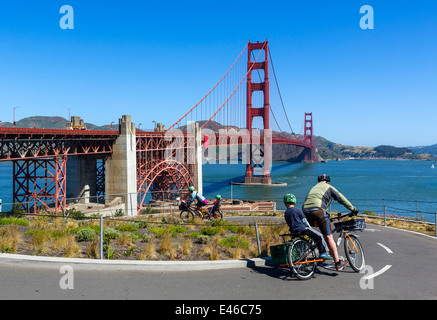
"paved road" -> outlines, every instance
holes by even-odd
[[[364,281],[363,277],[372,275],[355,273],[349,266],[339,273],[321,267],[313,279],[306,281],[296,280],[287,269],[280,269],[268,266],[249,267],[224,270],[179,272],[153,272],[101,269],[89,269],[74,266],[74,289],[61,289],[60,280],[65,274],[60,272],[59,265],[35,266],[31,264],[19,264],[0,257],[0,299],[187,299],[192,300],[241,299],[245,300],[260,299],[362,299],[437,299],[437,279],[435,275],[437,258],[437,239],[383,227],[368,225],[368,230],[358,233],[365,249],[367,265],[372,266],[374,278]],[[360,283],[371,287],[364,290]]]

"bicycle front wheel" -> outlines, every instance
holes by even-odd
[[[192,213],[189,211],[181,211],[180,216],[181,219],[183,220],[187,219],[192,218],[194,217]]]
[[[288,248],[288,259],[289,265],[293,273],[297,278],[301,280],[305,280],[310,279],[313,275],[315,271],[317,263],[314,249],[306,240],[302,239],[296,239]]]
[[[345,234],[344,248],[347,260],[354,271],[359,272],[364,268],[365,264],[365,260],[363,248],[359,240],[355,235]]]

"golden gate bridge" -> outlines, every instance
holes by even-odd
[[[160,190],[161,197],[169,199],[193,185],[200,189],[202,184],[201,169],[204,150],[222,146],[247,146],[245,183],[271,184],[270,170],[271,144],[286,144],[301,147],[305,161],[313,161],[314,146],[312,113],[304,113],[303,134],[295,134],[290,123],[278,84],[269,46],[268,40],[254,43],[249,41],[228,70],[203,98],[166,130],[161,127],[152,131],[137,130],[129,115],[119,119],[119,131],[33,129],[27,128],[0,128],[0,161],[11,161],[13,165],[13,201],[29,212],[37,213],[38,207],[51,212],[65,211],[67,207],[66,196],[77,196],[84,185],[90,186],[91,196],[124,194],[127,212],[134,207],[139,210],[144,206],[147,193]],[[277,109],[273,110],[270,104],[270,69],[273,74],[282,110],[280,115]],[[278,120],[280,116],[286,121],[288,132],[281,129]],[[193,124],[196,129],[189,130]]]

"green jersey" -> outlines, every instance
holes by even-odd
[[[323,181],[321,181],[311,189],[306,198],[303,205],[303,211],[310,209],[317,208],[322,209],[326,211],[333,198],[339,203],[345,206],[349,211],[355,211],[356,209],[338,190],[329,184]]]

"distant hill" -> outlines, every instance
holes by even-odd
[[[355,146],[343,145],[329,141],[321,137],[316,137],[315,142],[318,154],[325,160],[332,159],[343,159],[354,158],[358,159],[373,158],[397,158],[417,160],[431,160],[435,157],[429,152],[424,152],[420,149],[406,148],[404,147],[400,148],[392,146],[382,145],[374,148],[365,146]]]
[[[413,152],[418,153],[426,153],[434,155],[436,158],[437,156],[437,143],[429,146],[423,146],[409,147]]]
[[[55,129],[65,129],[67,124],[68,120],[62,117],[54,116],[33,116],[31,117],[24,118],[16,122],[16,128],[32,128]],[[89,123],[85,123],[87,129],[92,130],[110,130],[110,125],[99,126]],[[9,122],[0,122],[0,127],[11,127],[14,125]],[[116,130],[119,126],[114,124],[112,129]]]

